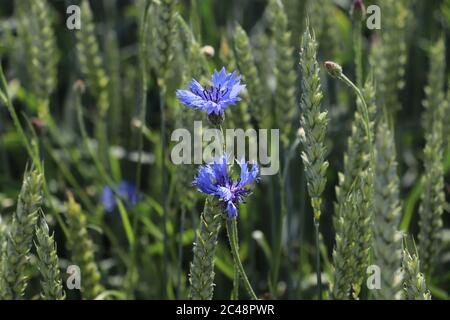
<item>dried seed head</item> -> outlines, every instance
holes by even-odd
[[[324,64],[325,67],[329,74],[333,76],[334,77],[339,78],[342,74],[342,67],[338,64],[332,61],[326,61]]]
[[[202,54],[207,58],[211,58],[214,57],[215,53],[215,49],[211,46],[207,45],[200,49]]]

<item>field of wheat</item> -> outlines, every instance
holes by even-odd
[[[0,7],[0,300],[22,299],[45,300],[221,299],[446,300],[450,298],[450,75],[448,64],[450,53],[450,1],[388,0],[53,0],[3,0]]]

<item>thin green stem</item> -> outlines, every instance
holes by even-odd
[[[374,149],[371,130],[370,129],[370,120],[367,103],[366,102],[364,96],[359,88],[347,77],[342,73],[337,77],[341,80],[351,88],[355,93],[360,100],[362,105],[362,112],[364,120],[364,125],[367,137],[368,137],[370,153],[371,153],[371,162],[374,163]]]
[[[353,40],[355,59],[356,78],[356,82],[358,86],[363,86],[364,80],[363,71],[362,48],[362,33],[361,35],[362,28],[362,24],[360,19],[355,19],[358,20],[354,22],[353,35]]]
[[[36,156],[34,151],[24,131],[10,98],[8,91],[8,86],[1,64],[0,60],[0,72],[2,89],[0,92],[0,96],[7,108],[13,120],[13,122],[25,147],[31,158],[35,161],[36,160]],[[35,165],[39,165],[36,162]]]
[[[233,288],[231,296],[231,300],[238,300],[239,298],[239,278],[240,276],[238,267],[235,264],[234,269],[233,284]]]
[[[89,141],[89,137],[83,120],[83,113],[80,96],[78,92],[76,94],[75,100],[78,122],[84,146],[88,151],[92,159],[101,179],[103,183],[109,186],[115,195],[115,199],[118,205],[119,210],[123,223],[124,230],[128,241],[130,246],[130,250],[132,249],[135,243],[136,238],[131,226],[126,209],[117,191],[117,189],[112,179],[108,174],[104,168],[95,151],[92,147]]]
[[[165,158],[166,152],[166,130],[165,107],[164,101],[165,95],[165,86],[163,85],[160,90],[160,103],[161,137],[161,165],[162,185],[161,192],[163,208],[163,279],[162,296],[165,297],[166,293],[167,278],[168,276],[167,271],[168,265],[167,260],[168,262],[167,252],[168,246],[167,223],[168,207],[167,194],[168,186],[166,164]]]
[[[47,152],[53,160],[53,161],[58,168],[61,173],[71,186],[75,189],[77,194],[79,195],[80,199],[87,208],[89,212],[95,212],[95,207],[86,192],[78,182],[72,172],[61,159],[57,156],[50,143],[47,139],[44,139],[43,144]]]
[[[276,284],[277,284],[279,275],[279,271],[281,263],[282,242],[283,230],[284,225],[288,214],[287,210],[286,199],[286,186],[289,169],[289,162],[293,157],[298,146],[301,140],[297,137],[297,138],[285,154],[283,166],[279,175],[279,189],[281,212],[281,217],[277,229],[275,251],[275,258],[273,267],[272,282],[272,293],[275,293]]]
[[[113,182],[106,172],[100,160],[98,159],[97,154],[91,145],[89,141],[89,137],[84,123],[83,116],[83,112],[81,104],[81,100],[79,94],[80,93],[76,93],[75,102],[76,105],[78,122],[83,142],[91,157],[95,165],[100,176],[105,183],[110,186],[112,186],[115,184]]]
[[[177,299],[181,299],[182,286],[182,282],[181,278],[183,273],[182,265],[183,255],[183,237],[185,225],[186,208],[183,204],[181,209],[180,226],[179,232],[178,249],[178,261],[177,288],[176,295]]]
[[[237,267],[245,287],[252,300],[256,300],[258,299],[250,283],[246,274],[239,256],[238,242],[237,225],[236,218],[231,219],[227,219],[226,225],[227,227],[227,232],[230,243],[231,251],[235,264]]]
[[[148,85],[147,72],[148,72],[146,55],[147,51],[146,31],[147,27],[148,13],[150,4],[150,0],[146,0],[142,16],[140,34],[139,60],[141,75],[141,91],[139,111],[139,121],[140,125],[138,128],[138,156],[135,181],[137,193],[139,194],[141,187],[142,164],[143,140],[146,115],[147,99]],[[131,281],[128,294],[131,298],[133,295],[134,286],[133,275],[136,268],[137,262],[136,260],[138,247],[136,243],[131,249],[131,263],[129,271]],[[133,216],[132,227],[133,233],[137,235],[138,222],[139,218],[137,212]]]
[[[318,296],[319,300],[322,300],[322,284],[321,269],[320,248],[320,241],[319,224],[319,220],[315,218],[314,217],[315,237],[315,244],[316,248],[315,252],[316,258],[316,272],[317,282]]]
[[[146,113],[147,100],[148,82],[147,74],[148,70],[147,65],[147,60],[146,56],[147,50],[146,31],[147,27],[148,13],[150,4],[150,0],[146,0],[144,10],[142,17],[140,35],[140,52],[139,59],[141,75],[141,93],[140,102],[139,119],[140,123],[138,139],[138,161],[136,171],[136,187],[139,192],[141,185],[142,156],[143,150],[143,136]]]

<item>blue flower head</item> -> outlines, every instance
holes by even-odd
[[[230,219],[236,217],[238,214],[237,207],[239,203],[244,201],[244,198],[251,192],[246,187],[253,182],[258,179],[259,173],[259,166],[255,163],[252,164],[250,169],[248,163],[244,160],[238,161],[240,168],[240,176],[235,182],[227,171],[227,156],[224,152],[223,157],[214,159],[213,163],[204,166],[200,166],[198,173],[193,182],[199,191],[219,198],[223,203],[225,211],[228,213]]]
[[[245,86],[240,84],[241,82],[241,76],[237,76],[235,71],[232,73],[227,73],[224,67],[220,72],[215,71],[212,77],[212,86],[208,88],[204,88],[199,82],[194,79],[190,82],[190,90],[177,90],[177,97],[181,103],[189,107],[194,107],[200,110],[206,111],[210,120],[215,119],[220,121],[213,124],[219,124],[223,121],[224,113],[228,106],[240,101],[239,94]]]
[[[127,181],[123,180],[117,185],[117,194],[119,198],[123,201],[125,206],[129,209],[134,207],[138,202],[140,197],[135,186],[131,183]],[[109,186],[105,186],[102,191],[101,198],[101,202],[106,212],[112,213],[117,207],[117,203],[113,191]]]

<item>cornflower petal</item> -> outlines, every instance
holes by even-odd
[[[197,175],[194,179],[193,184],[197,186],[199,191],[219,198],[222,202],[224,211],[227,212],[230,219],[238,215],[238,211],[237,207],[239,203],[244,202],[244,198],[250,194],[249,190],[244,187],[255,181],[257,181],[259,172],[259,166],[255,163],[253,163],[251,169],[248,169],[248,163],[243,159],[238,162],[241,169],[240,178],[235,182],[227,172],[227,154],[225,153],[220,157],[216,157],[211,164],[204,166],[200,166]]]
[[[212,87],[208,88],[204,88],[198,81],[194,79],[190,81],[189,88],[191,90],[177,90],[176,94],[180,102],[188,107],[196,107],[197,109],[206,111],[209,115],[214,114],[219,116],[223,115],[228,106],[236,104],[241,99],[237,96],[246,86],[240,84],[241,76],[237,76],[235,71],[227,74],[227,73],[224,67],[218,72],[216,69],[211,79]]]
[[[233,202],[232,201],[228,201],[227,204],[226,211],[228,214],[230,219],[231,219],[237,216],[238,214],[237,208]]]
[[[244,187],[258,179],[259,171],[259,167],[256,163],[252,163],[252,166],[250,170],[248,168],[248,163],[244,160],[246,159],[243,159],[237,163],[239,164],[241,170],[240,174],[239,185],[240,187]]]

